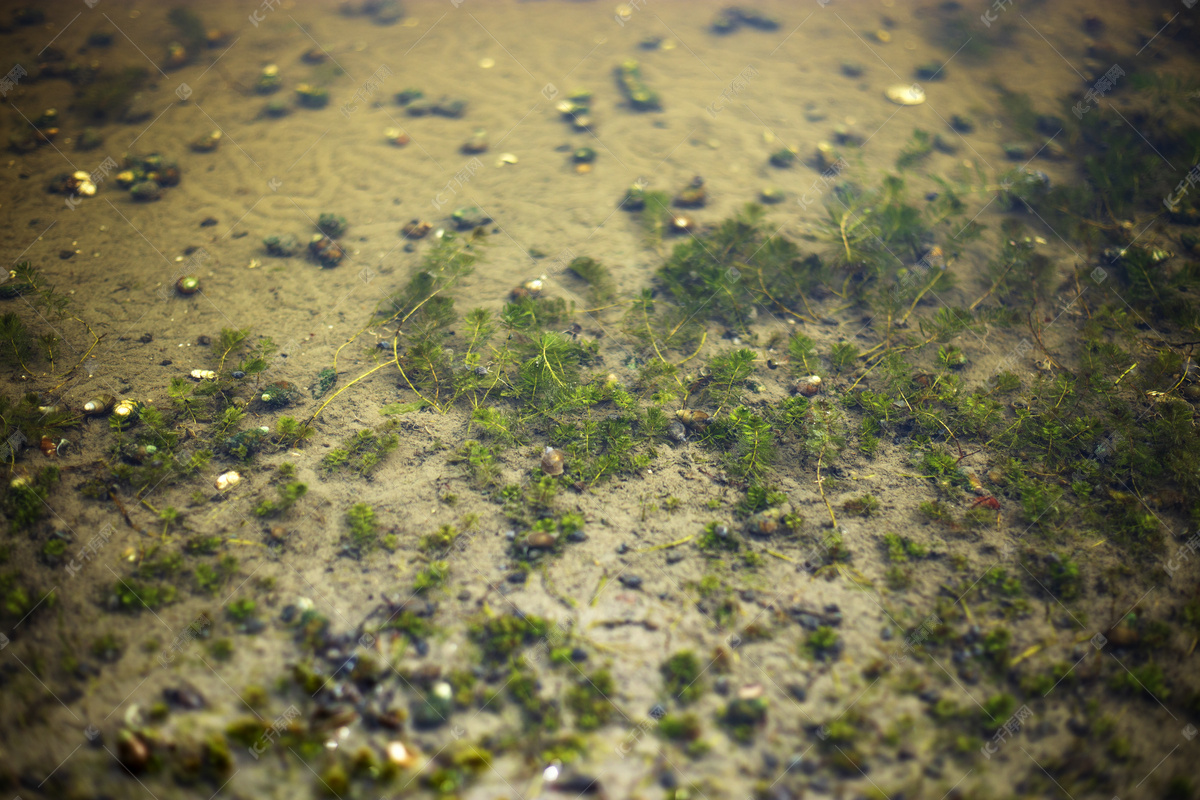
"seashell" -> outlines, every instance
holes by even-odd
[[[885,91],[885,97],[896,104],[909,106],[922,104],[927,99],[924,90],[917,84],[906,85],[904,84],[898,84],[888,87]]]
[[[737,695],[740,700],[754,700],[763,697],[765,693],[764,687],[760,684],[750,684],[740,688]]]
[[[323,63],[329,59],[329,57],[325,50],[317,46],[308,49],[301,56],[302,61],[309,64],[319,64]]]
[[[126,399],[117,403],[113,409],[113,415],[120,419],[132,421],[137,418],[140,405],[136,400]]]
[[[827,170],[831,168],[838,162],[839,158],[832,144],[826,141],[822,141],[817,144],[815,159],[816,165],[822,170]]]
[[[140,773],[145,769],[150,757],[150,751],[148,745],[136,732],[123,728],[119,733],[117,739],[117,756],[120,763],[132,774]]]
[[[216,488],[220,491],[225,491],[237,485],[240,481],[240,475],[235,471],[231,471],[219,475],[216,481]]]
[[[550,447],[546,447],[543,452],[541,459],[541,469],[548,475],[555,476],[560,475],[564,472],[565,457],[564,453],[560,450]]]
[[[103,394],[85,402],[82,407],[82,410],[85,415],[102,415],[111,411],[115,402],[115,397],[110,394]]]
[[[211,370],[193,369],[190,373],[190,377],[196,380],[215,380],[217,376],[215,372]]]
[[[753,515],[747,519],[745,528],[748,533],[754,536],[770,536],[778,532],[784,524],[784,518],[793,512],[793,507],[786,503],[778,507],[766,509]]]
[[[695,176],[686,188],[681,190],[679,194],[674,198],[674,204],[679,207],[686,208],[694,208],[703,207],[706,202],[706,192],[704,179],[700,176]]]
[[[526,282],[523,286],[530,294],[530,295],[535,297],[539,295],[543,289],[544,283],[542,279],[533,279]]]
[[[786,193],[781,188],[773,186],[768,186],[761,189],[759,195],[760,201],[765,204],[777,204],[783,202],[786,198]]]
[[[420,239],[427,235],[432,228],[432,223],[417,219],[413,219],[402,227],[401,232],[403,236],[409,239]]]
[[[191,142],[190,146],[193,151],[198,152],[211,152],[216,150],[222,137],[221,130],[215,130]]]
[[[310,253],[322,267],[331,268],[338,266],[344,257],[344,251],[339,244],[326,235],[318,233],[314,235],[309,244]]]
[[[185,47],[180,42],[170,42],[167,47],[167,53],[165,61],[165,66],[173,69],[184,66],[188,62],[189,56]]]
[[[703,411],[697,410],[681,409],[675,413],[679,420],[690,430],[701,430],[707,427],[710,419],[710,415]]]
[[[185,296],[197,293],[200,289],[200,283],[198,278],[194,276],[182,276],[176,281],[175,288],[178,293]]]
[[[391,741],[386,746],[386,752],[389,763],[402,769],[406,769],[412,766],[416,763],[415,753],[411,750],[403,743],[399,741]]]
[[[673,441],[680,443],[685,442],[687,437],[685,425],[680,420],[676,419],[671,421],[667,427],[667,435]]]
[[[548,550],[553,548],[556,542],[556,537],[543,531],[536,531],[528,536],[525,541],[525,544],[528,549],[535,549]]]
[[[410,142],[410,136],[400,128],[392,127],[386,129],[384,135],[386,141],[394,146],[399,147],[404,146]]]
[[[695,224],[693,219],[689,216],[684,214],[677,214],[672,216],[671,223],[671,228],[672,232],[680,234],[689,232],[693,229]]]
[[[476,154],[484,152],[488,149],[489,142],[486,131],[482,129],[476,129],[472,135],[461,147],[461,151],[465,154]]]
[[[796,393],[806,397],[811,397],[818,393],[821,389],[822,379],[816,375],[811,375],[798,382],[795,388]]]
[[[57,446],[51,438],[47,436],[43,436],[40,441],[39,448],[46,457],[51,457],[57,455]]]

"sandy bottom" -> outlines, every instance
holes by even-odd
[[[715,4],[643,1],[622,16],[607,2],[408,2],[401,22],[383,27],[323,4],[287,2],[255,12],[251,3],[196,4],[208,25],[229,31],[228,42],[165,74],[166,10],[156,3],[45,3],[46,22],[3,33],[7,61],[32,67],[49,40],[72,61],[145,67],[151,75],[134,104],[151,116],[137,123],[99,122],[97,150],[74,147],[86,122],[71,111],[73,89],[64,79],[22,80],[6,99],[7,131],[57,107],[61,131],[54,145],[5,157],[0,240],[12,260],[30,259],[71,301],[66,317],[49,320],[66,343],[55,373],[9,375],[18,391],[48,391],[80,360],[56,395],[72,406],[101,391],[166,406],[169,379],[215,365],[214,349],[197,343],[225,328],[249,328],[281,346],[265,378],[295,383],[307,417],[316,376],[433,244],[398,235],[412,218],[448,228],[453,208],[476,205],[494,220],[475,273],[454,289],[459,308],[500,309],[513,286],[541,277],[545,292],[588,306],[581,285],[561,270],[570,257],[589,254],[611,267],[624,299],[640,293],[667,251],[645,247],[638,223],[616,205],[635,180],[672,192],[703,175],[710,202],[693,213],[699,225],[727,218],[771,184],[789,195],[768,217],[784,236],[805,237],[823,217],[819,172],[807,162],[841,125],[864,139],[847,169],[872,184],[891,167],[915,128],[940,133],[951,152],[934,152],[909,178],[914,197],[979,168],[989,181],[1013,166],[995,84],[1028,93],[1036,106],[1070,114],[1060,98],[1083,91],[1084,13],[1101,13],[1126,70],[1181,66],[1170,42],[1136,56],[1136,30],[1158,26],[1137,4],[1031,3],[994,13],[1013,25],[1013,42],[980,61],[954,52],[935,2],[759,2],[782,27],[716,36],[708,30]],[[355,633],[386,595],[407,594],[424,561],[418,539],[474,513],[480,522],[449,559],[450,582],[439,591],[428,653],[388,653],[399,676],[432,666],[468,669],[475,658],[464,622],[482,610],[536,614],[567,624],[589,651],[586,672],[607,663],[616,679],[613,716],[569,769],[598,777],[608,797],[654,797],[689,784],[692,797],[839,796],[1030,796],[1047,785],[1040,765],[1077,760],[1088,745],[1065,724],[1090,702],[1101,702],[1133,743],[1126,761],[1091,757],[1126,797],[1156,797],[1194,750],[1180,708],[1117,698],[1077,683],[1035,706],[1032,723],[991,758],[950,754],[923,699],[863,670],[872,660],[905,657],[904,638],[966,575],[1008,562],[1024,528],[1002,515],[997,527],[952,538],[915,513],[934,491],[890,440],[872,460],[847,451],[826,485],[832,505],[869,492],[882,502],[879,517],[840,519],[857,576],[814,576],[797,564],[827,518],[812,463],[784,451],[771,477],[805,519],[805,538],[761,543],[761,566],[705,556],[690,543],[657,549],[724,521],[743,492],[698,445],[663,446],[645,474],[559,497],[559,510],[582,512],[587,536],[521,584],[508,582],[507,519],[467,484],[451,456],[468,434],[466,412],[402,414],[399,447],[369,479],[321,476],[318,462],[355,430],[383,424],[382,406],[414,399],[393,371],[382,371],[344,393],[318,416],[313,438],[297,450],[262,455],[233,491],[196,505],[228,464],[219,457],[194,481],[122,498],[128,521],[113,503],[85,499],[76,489],[103,469],[112,437],[103,419],[85,421],[56,460],[64,473],[45,525],[74,532],[74,549],[111,524],[112,538],[75,575],[32,558],[36,550],[13,539],[6,566],[58,601],[25,621],[4,617],[8,645],[0,655],[0,764],[20,797],[143,796],[295,797],[319,791],[324,762],[276,747],[256,761],[235,746],[235,767],[226,785],[179,786],[166,774],[132,779],[113,759],[119,727],[140,722],[168,688],[190,683],[207,699],[203,710],[173,712],[162,728],[181,738],[254,714],[271,723],[301,696],[277,694],[261,709],[245,704],[248,686],[274,687],[300,653],[279,613],[306,597],[341,632]],[[679,649],[694,649],[731,694],[757,683],[770,703],[766,724],[749,746],[735,743],[711,721],[728,698],[708,691],[696,706],[712,751],[696,760],[654,735],[651,708],[664,699],[658,665]],[[156,611],[120,615],[105,608],[115,580],[158,542],[162,507],[184,511],[170,537],[221,536],[240,565],[217,595],[198,594],[181,578],[179,600]],[[1087,640],[1154,583],[1140,577],[1109,596],[1092,592],[1069,609],[1046,596],[1012,624],[1015,653],[1040,643],[1046,662],[1100,659]],[[180,162],[183,180],[154,203],[135,203],[110,180],[72,209],[45,188],[51,177],[128,153],[161,153]],[[512,707],[461,711],[440,729],[389,734],[352,724],[330,742],[351,751],[398,735],[426,757],[520,729]],[[346,260],[336,270],[264,253],[262,237],[284,233],[306,240],[325,211],[347,217]],[[833,772],[817,728],[849,713],[878,735],[902,729],[899,745],[869,750],[866,772]],[[464,797],[541,797],[545,762],[507,754],[479,773]],[[604,369],[629,382],[637,347],[615,308],[578,316],[584,336],[601,339]],[[340,555],[347,508],[366,501],[400,547],[356,561]],[[330,104],[270,119],[253,84],[270,63],[278,64],[284,99],[302,82],[328,87]],[[870,348],[876,341],[866,321],[831,298],[813,302],[828,324],[807,327],[822,353],[842,338]],[[904,592],[886,590],[882,533],[895,532],[934,549]],[[983,382],[1022,339],[1019,330],[991,330],[959,340],[971,356],[967,385]],[[290,514],[266,525],[251,512],[273,490],[270,468],[288,461],[310,490]],[[996,690],[964,681],[953,665],[911,658],[923,685],[970,708]],[[661,113],[626,108],[613,81],[614,66],[633,56],[664,100]],[[953,263],[959,287],[937,301],[964,306],[986,289],[987,246],[971,245]],[[845,648],[827,663],[800,656],[802,613],[833,619]],[[391,98],[406,87],[466,101],[463,118],[411,117]],[[883,93],[929,61],[947,64],[920,106],[896,106]],[[214,658],[206,642],[186,643],[164,664],[160,657],[202,613],[236,646],[227,661]],[[574,132],[554,106],[576,88],[594,91],[592,130]],[[501,483],[527,482],[543,442],[504,451]],[[719,627],[697,584],[715,574],[733,599],[733,622]],[[376,364],[369,335],[339,355],[339,386]],[[251,597],[267,626],[253,636],[237,633],[222,607]],[[199,247],[202,292],[185,298],[167,290]],[[579,674],[538,664],[546,696],[558,696]],[[1066,275],[1082,255],[1046,229],[1040,232]],[[763,308],[757,325],[760,343],[798,324]],[[398,796],[424,785],[415,772],[384,791],[358,785],[353,796]],[[758,370],[765,402],[787,395],[783,373]],[[1186,584],[1181,573],[1143,599],[1148,614]],[[1033,164],[1058,182],[1075,178],[1070,162],[1040,159]],[[122,652],[106,662],[92,654],[92,640],[111,632]],[[576,174],[570,152],[585,145],[598,151],[591,172]],[[1002,209],[978,192],[978,222],[997,227]],[[188,143],[216,129],[223,135],[214,153],[193,153]],[[459,150],[477,128],[486,131],[490,147],[476,157]],[[770,167],[767,156],[785,146],[801,155],[792,169]],[[975,132],[960,136],[947,126],[953,114],[972,118]],[[96,29],[116,31],[110,48],[84,46]],[[704,357],[731,346],[714,326]],[[44,457],[29,449],[14,469],[40,468]],[[770,639],[741,640],[750,625],[769,627]],[[384,138],[394,126],[412,139],[398,148]],[[1112,796],[1076,782],[1072,797]],[[301,60],[314,47],[329,57],[320,65]],[[466,182],[454,180],[477,157],[480,163]],[[977,20],[967,35],[991,35]]]

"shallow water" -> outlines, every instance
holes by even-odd
[[[14,263],[28,258],[70,301],[68,314],[47,319],[7,299],[34,326],[53,328],[64,342],[56,363],[10,374],[13,386],[74,407],[101,391],[168,408],[167,384],[194,369],[214,369],[221,354],[200,338],[245,327],[279,345],[264,381],[288,380],[300,391],[299,405],[287,412],[305,419],[318,408],[314,384],[344,343],[365,327],[378,304],[406,283],[457,207],[476,206],[490,219],[475,271],[452,288],[460,312],[478,306],[499,312],[512,289],[539,278],[543,293],[575,302],[584,340],[598,340],[601,373],[632,383],[646,350],[623,317],[673,243],[648,246],[636,218],[618,206],[629,185],[675,192],[703,176],[708,202],[687,212],[699,229],[736,214],[766,186],[779,186],[785,203],[767,207],[769,228],[806,246],[820,225],[832,178],[813,165],[819,142],[833,141],[838,125],[859,137],[836,170],[871,184],[894,169],[915,128],[938,134],[942,144],[907,174],[911,198],[939,190],[935,178],[966,180],[976,221],[994,230],[1008,213],[991,200],[999,176],[1014,166],[1042,170],[1054,185],[1080,180],[1079,166],[1052,130],[1017,159],[997,85],[1026,94],[1035,108],[1062,118],[1112,61],[1129,72],[1196,74],[1182,40],[1168,34],[1142,45],[1163,14],[1194,24],[1195,11],[1180,4],[1030,2],[960,14],[935,2],[759,2],[754,7],[779,21],[778,30],[742,28],[725,36],[709,30],[719,4],[647,1],[616,9],[610,2],[409,2],[395,25],[340,12],[334,4],[217,2],[194,7],[208,27],[228,32],[220,44],[169,70],[167,8],[142,2],[46,3],[41,22],[2,33],[10,64],[61,51],[65,62],[143,68],[149,74],[132,105],[149,116],[134,123],[85,120],[64,78],[21,79],[6,97],[7,132],[21,132],[47,108],[58,108],[60,131],[52,143],[7,155],[0,238]],[[470,668],[479,659],[465,622],[485,608],[567,621],[587,653],[587,662],[551,669],[537,644],[526,656],[541,678],[546,699],[606,664],[616,679],[610,718],[567,771],[596,776],[608,797],[1058,796],[1042,775],[1076,768],[1089,743],[1067,727],[1092,698],[1133,742],[1129,758],[1107,764],[1108,784],[1073,777],[1071,796],[1159,797],[1170,776],[1187,774],[1189,736],[1179,730],[1194,720],[1180,705],[1138,704],[1064,687],[1061,701],[1035,705],[1031,728],[994,755],[954,757],[918,694],[864,675],[872,660],[907,659],[904,630],[917,627],[949,583],[956,555],[984,567],[1021,535],[1015,520],[971,536],[947,537],[918,518],[914,509],[928,496],[901,447],[849,459],[837,471],[836,504],[868,491],[883,502],[882,517],[842,520],[846,543],[855,552],[854,570],[882,586],[887,563],[878,538],[887,530],[943,549],[903,593],[863,589],[848,574],[813,578],[801,542],[772,543],[755,569],[678,543],[712,520],[732,524],[738,483],[695,443],[659,446],[657,459],[638,475],[559,495],[559,509],[585,515],[587,535],[523,584],[514,583],[501,507],[471,487],[451,456],[467,437],[470,407],[398,415],[399,445],[370,479],[323,475],[320,459],[360,427],[378,427],[386,404],[414,401],[414,395],[391,370],[364,379],[323,409],[307,444],[264,454],[246,467],[220,455],[195,478],[136,494],[120,486],[115,501],[87,499],[79,491],[88,478],[107,480],[112,440],[103,418],[67,432],[57,460],[63,478],[31,543],[13,535],[6,567],[55,604],[25,619],[5,616],[0,737],[11,792],[23,797],[283,796],[322,794],[325,770],[341,754],[403,740],[422,757],[392,785],[356,779],[343,797],[430,792],[428,760],[468,745],[497,753],[470,778],[462,797],[538,797],[547,793],[543,750],[514,745],[524,734],[512,703],[459,709],[440,728],[391,732],[356,721],[329,730],[326,753],[306,754],[272,742],[259,760],[234,744],[233,767],[194,787],[173,779],[169,767],[134,778],[116,763],[122,726],[151,725],[178,742],[255,715],[268,726],[294,705],[306,720],[319,704],[303,692],[274,691],[292,665],[306,656],[279,613],[306,597],[338,633],[358,635],[386,593],[410,597],[415,575],[429,559],[416,548],[419,538],[477,513],[479,524],[448,556],[428,653],[373,640],[365,648],[393,661],[381,672],[405,708],[430,672]],[[750,744],[738,744],[712,722],[728,698],[708,691],[696,706],[712,750],[702,758],[658,737],[651,709],[665,700],[658,665],[680,649],[693,649],[731,693],[756,684],[770,701],[767,721]],[[188,572],[178,582],[179,599],[154,611],[116,613],[107,607],[115,580],[194,535],[221,537],[220,551],[239,560],[232,575],[213,594],[197,591]],[[53,176],[153,152],[177,160],[183,177],[145,204],[117,188],[114,170],[91,198],[47,193]],[[1020,650],[1040,645],[1069,663],[1108,617],[1110,601],[1098,594],[1070,610],[1046,599],[1014,627]],[[804,328],[823,351],[841,338],[871,347],[871,320],[836,297],[812,298],[821,323],[804,325],[777,308],[759,307],[755,340],[741,340],[766,361],[771,334]],[[341,266],[323,270],[303,253],[284,259],[266,254],[262,240],[290,233],[304,243],[323,212],[348,220]],[[812,462],[784,450],[771,474],[813,531],[823,523],[826,507]],[[963,307],[987,290],[991,238],[961,247],[950,266],[958,285],[936,298]],[[377,551],[357,561],[341,554],[347,508],[370,503],[396,551]],[[821,726],[851,718],[873,735],[868,768],[837,771]],[[972,357],[968,380],[982,381],[1016,350],[1023,332],[990,328],[963,342]],[[611,268],[622,308],[588,309],[586,287],[564,270],[574,256],[593,256]],[[970,709],[997,690],[953,675],[954,666],[922,662],[921,682]],[[266,524],[252,512],[275,494],[274,468],[288,461],[309,489],[293,510]],[[48,530],[70,530],[72,553],[104,531],[96,556],[72,572],[36,559]],[[629,57],[662,98],[662,111],[636,112],[619,96],[613,70]],[[834,619],[844,647],[831,662],[802,656],[801,614]],[[410,116],[393,95],[410,87],[467,103],[463,117]],[[338,389],[377,363],[379,329],[339,352]],[[1036,228],[1063,278],[1091,256],[1067,232]],[[194,685],[207,700],[205,708],[147,721],[164,688]],[[527,484],[544,442],[510,447],[500,459],[501,483]],[[326,106],[271,118],[263,107],[273,98],[289,101],[301,82],[328,88]],[[593,125],[576,132],[554,107],[576,89],[591,90]],[[699,582],[716,573],[734,599],[736,625],[717,625],[716,601],[704,601]],[[264,631],[239,634],[224,610],[231,602],[253,598]],[[905,107],[888,101],[885,90],[919,81],[927,102]],[[253,91],[263,67],[278,64],[282,88],[272,96]],[[787,396],[784,379],[759,369],[761,399]],[[710,324],[704,359],[732,346],[720,324]],[[255,403],[241,426],[274,425],[279,413]],[[411,219],[431,222],[434,232],[409,242],[399,228]],[[200,277],[201,291],[185,298],[171,288],[184,273]],[[242,481],[226,494],[212,489],[217,474],[237,468]],[[214,130],[222,134],[214,152],[193,152],[188,143]],[[1188,585],[1183,575],[1150,597],[1146,611]],[[13,464],[14,476],[44,465],[31,447]],[[489,146],[477,156],[460,147],[478,128]],[[112,633],[119,654],[96,654],[93,640]],[[212,624],[198,643],[185,633],[203,613]],[[95,150],[76,147],[86,125],[104,141]],[[576,171],[572,152],[596,151],[591,170]],[[742,641],[746,625],[771,626],[764,641]],[[156,511],[174,506],[183,522],[164,529]],[[781,170],[769,155],[790,147],[798,162]],[[96,29],[113,32],[110,47],[87,46]],[[247,704],[248,687],[270,689],[267,703]],[[404,130],[410,141],[400,148],[386,141],[385,130]],[[942,66],[932,81],[913,77],[929,61]],[[1142,590],[1114,594],[1113,607],[1133,604]],[[229,638],[234,652],[215,658],[211,644]],[[1083,21],[1097,15],[1106,31],[1088,35]],[[973,132],[955,132],[955,114],[973,120]],[[180,424],[185,442],[206,426]]]

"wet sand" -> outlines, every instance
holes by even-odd
[[[979,167],[990,181],[1014,165],[994,83],[1027,92],[1036,106],[1070,114],[1060,98],[1080,92],[1084,42],[1078,22],[1090,3],[1033,3],[1002,12],[1016,20],[1014,42],[980,62],[930,39],[937,3],[756,3],[782,23],[778,30],[711,34],[712,3],[647,2],[618,20],[610,3],[408,2],[401,23],[383,27],[325,4],[283,3],[250,24],[251,5],[220,2],[197,7],[208,25],[229,30],[230,40],[182,68],[162,72],[165,8],[106,0],[97,4],[46,4],[46,23],[5,33],[11,62],[32,64],[49,39],[71,59],[147,67],[151,78],[135,103],[153,116],[139,124],[98,123],[104,144],[84,153],[73,146],[84,124],[71,114],[72,88],[62,79],[22,83],[5,100],[9,132],[49,108],[60,109],[61,133],[53,145],[6,157],[0,241],[13,260],[30,259],[71,301],[69,317],[50,321],[66,343],[57,373],[83,359],[60,393],[71,406],[100,391],[166,406],[169,379],[214,366],[214,350],[196,342],[225,328],[248,328],[281,346],[265,379],[292,381],[310,414],[316,375],[433,245],[398,235],[412,218],[449,228],[453,208],[478,205],[493,220],[475,272],[454,289],[460,312],[478,305],[498,312],[511,289],[532,278],[586,309],[586,292],[561,267],[574,256],[591,255],[611,267],[623,299],[647,287],[668,246],[647,249],[636,220],[616,206],[633,181],[672,192],[703,175],[710,202],[693,214],[701,225],[730,217],[768,185],[783,187],[789,200],[768,210],[771,226],[803,242],[823,216],[822,203],[802,204],[821,174],[807,162],[779,170],[766,161],[780,147],[793,147],[804,162],[843,124],[866,141],[851,153],[850,174],[872,183],[890,169],[915,128],[941,133],[953,153],[935,152],[910,174],[912,197]],[[178,601],[155,612],[120,615],[105,609],[112,584],[155,544],[162,523],[126,494],[127,523],[113,503],[83,499],[77,486],[104,469],[109,426],[96,419],[69,433],[48,526],[74,532],[73,549],[110,524],[113,538],[74,577],[42,564],[14,543],[8,564],[58,601],[26,622],[5,618],[2,761],[20,797],[139,796],[144,790],[113,761],[117,728],[147,713],[165,688],[189,681],[208,701],[203,711],[174,711],[162,727],[181,739],[253,713],[272,721],[292,702],[280,693],[262,710],[244,704],[247,686],[272,687],[300,655],[278,614],[304,596],[340,631],[352,633],[386,593],[407,592],[424,561],[417,539],[474,512],[481,522],[451,563],[426,656],[407,650],[393,663],[398,688],[422,665],[467,668],[474,656],[463,622],[485,606],[566,620],[591,648],[586,672],[607,663],[616,679],[615,712],[572,769],[598,776],[609,797],[661,797],[660,780],[695,784],[694,796],[843,796],[908,789],[922,796],[1025,796],[1023,776],[1079,747],[1066,723],[1088,699],[1085,692],[1037,708],[1034,732],[991,759],[950,757],[922,701],[862,672],[869,661],[889,658],[952,582],[956,554],[985,569],[1021,531],[1016,522],[951,540],[915,513],[930,494],[902,448],[886,444],[873,460],[848,452],[836,474],[833,504],[870,491],[883,503],[880,518],[843,520],[856,571],[876,584],[866,592],[846,577],[816,578],[797,568],[802,542],[778,542],[756,570],[684,547],[653,550],[730,518],[740,494],[708,453],[692,445],[662,446],[646,474],[560,498],[560,508],[585,514],[587,538],[523,585],[508,583],[507,522],[496,505],[469,488],[450,456],[468,434],[466,412],[402,414],[399,447],[369,480],[321,477],[319,460],[356,429],[383,424],[382,406],[415,398],[390,371],[348,390],[318,416],[312,440],[295,450],[261,455],[234,492],[197,506],[188,497],[230,466],[218,456],[196,481],[145,494],[148,504],[185,511],[179,535],[221,536],[238,572],[216,596],[197,595],[182,578]],[[733,743],[711,720],[727,699],[710,692],[696,705],[713,751],[694,761],[641,726],[662,696],[658,664],[681,648],[727,663],[729,690],[760,683],[771,708],[752,745]],[[1169,752],[1161,777],[1184,770],[1183,710],[1112,699],[1094,695],[1134,742],[1131,760],[1109,765],[1123,797],[1158,796],[1156,779],[1134,786]],[[235,746],[236,770],[225,786],[181,787],[167,775],[145,777],[144,792],[157,796],[299,797],[318,789],[322,765],[278,749],[257,762]],[[108,181],[72,210],[45,188],[54,174],[98,166],[129,151],[178,159],[183,179],[154,203],[135,203]],[[850,712],[881,734],[911,716],[910,759],[881,746],[862,775],[788,769],[789,759],[817,762],[819,726]],[[1067,662],[1109,613],[1110,600],[1096,595],[1068,609],[1046,598],[1013,627],[1016,652],[1045,641]],[[265,254],[261,239],[278,233],[306,240],[325,211],[347,217],[346,260],[336,269]],[[430,757],[459,741],[479,742],[517,728],[515,709],[459,711],[445,728],[399,736]],[[482,771],[463,797],[537,797],[544,767],[509,752]],[[1124,62],[1178,69],[1184,56],[1172,42],[1134,57],[1132,28],[1153,28],[1152,13],[1121,4],[1100,10]],[[329,106],[268,119],[252,84],[269,63],[279,64],[285,98],[302,81],[328,87]],[[339,556],[346,509],[365,501],[401,545],[358,561]],[[287,460],[310,491],[280,523],[287,543],[273,548],[253,506],[274,494],[271,468]],[[629,382],[635,344],[614,309],[578,316],[585,336],[601,339],[605,370]],[[826,515],[812,466],[783,452],[771,478],[816,531]],[[936,549],[904,593],[884,590],[883,532],[895,532]],[[797,656],[805,632],[794,609],[823,613],[836,605],[844,649],[833,663]],[[875,341],[863,320],[830,297],[817,305],[830,324],[807,327],[822,353],[843,337],[869,348]],[[986,289],[987,244],[972,244],[952,264],[959,284],[939,302],[964,306]],[[663,100],[662,112],[634,113],[618,95],[612,70],[631,56]],[[1022,336],[999,328],[961,342],[973,354],[966,381],[984,381]],[[195,642],[164,667],[158,656],[203,612],[236,649],[226,662]],[[391,97],[408,86],[466,101],[463,118],[411,117]],[[922,106],[898,107],[883,96],[930,60],[947,65]],[[696,585],[712,573],[737,597],[736,626],[717,626]],[[593,91],[593,130],[575,133],[554,106],[577,87]],[[501,484],[526,481],[542,446],[537,442],[504,451]],[[221,609],[241,597],[256,599],[266,630],[238,635]],[[491,141],[478,170],[447,199],[447,185],[472,159],[459,146],[479,127]],[[991,691],[929,668],[929,683],[969,708]],[[169,290],[194,248],[203,249],[202,293],[182,298]],[[369,339],[340,353],[339,387],[376,362]],[[392,736],[352,724],[336,747],[378,746]],[[91,655],[91,640],[110,631],[124,645],[111,664]],[[762,308],[756,347],[795,324]],[[54,374],[10,375],[20,391],[45,391],[61,381]],[[980,222],[994,229],[1004,216],[981,187],[975,198]],[[1078,178],[1070,161],[1033,161],[1055,183]],[[1043,229],[1064,276],[1080,253]],[[540,669],[546,695],[559,696],[576,674]],[[753,621],[772,626],[772,638],[744,643],[729,637]],[[784,398],[789,386],[763,370],[761,402]],[[592,171],[577,175],[569,155],[584,145],[598,152]],[[112,47],[77,51],[96,28],[117,30]],[[192,153],[187,143],[215,129],[223,135],[215,153]],[[959,136],[946,123],[954,114],[972,117],[976,131]],[[383,138],[387,127],[402,128],[412,140],[398,149]],[[1133,580],[1114,605],[1131,605],[1146,588]],[[1186,584],[1182,577],[1147,601],[1150,609]],[[746,88],[726,101],[721,95],[750,67]],[[94,667],[81,678],[66,666],[69,655]],[[729,346],[713,325],[706,355]],[[83,320],[102,339],[89,358]],[[301,62],[312,47],[329,55],[324,65]],[[408,777],[375,795],[400,796]],[[683,501],[675,513],[660,508],[668,495]],[[842,74],[845,61],[861,64],[860,77]],[[618,583],[631,574],[643,579],[639,590]],[[43,458],[27,450],[17,470]]]

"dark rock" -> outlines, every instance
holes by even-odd
[[[186,683],[176,687],[170,687],[164,688],[163,693],[164,700],[170,705],[187,710],[195,710],[205,708],[207,703],[204,698],[196,688]]]
[[[637,589],[641,588],[643,581],[641,577],[633,574],[622,574],[618,579],[621,584],[630,589]]]
[[[583,795],[598,794],[602,792],[602,788],[599,778],[582,773],[574,773],[569,775],[565,775],[550,785],[551,789],[559,792]]]

